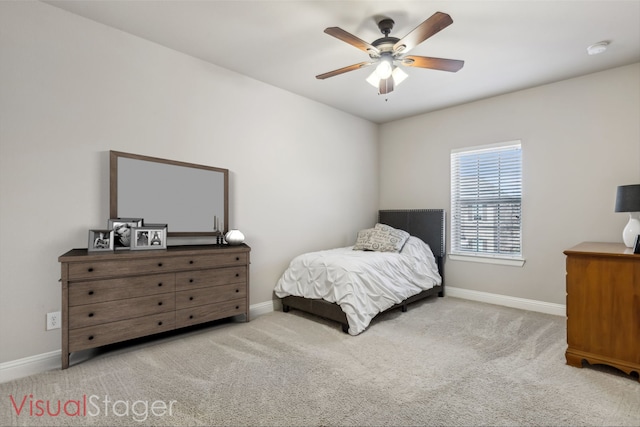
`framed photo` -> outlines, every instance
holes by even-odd
[[[131,230],[131,243],[130,250],[143,250],[166,249],[167,233],[167,228],[166,224],[149,224],[141,227],[133,227]]]
[[[110,229],[108,230],[89,230],[88,245],[88,250],[92,252],[109,251],[114,251],[114,231]]]
[[[139,227],[143,226],[143,219],[137,218],[117,218],[108,220],[108,228],[114,230],[114,249],[118,250],[121,249],[129,249],[131,245],[131,229],[134,227]]]
[[[640,235],[638,235],[635,240],[634,249],[634,254],[640,254]]]

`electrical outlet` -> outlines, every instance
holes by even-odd
[[[46,318],[47,319],[46,330],[58,329],[61,328],[61,312],[59,311],[57,312],[53,312],[47,313]]]

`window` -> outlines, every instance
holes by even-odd
[[[521,144],[519,140],[491,145],[453,150],[451,154],[451,174],[452,258],[501,263],[513,265],[522,265],[521,217],[522,168]]]

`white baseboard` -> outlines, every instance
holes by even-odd
[[[445,288],[445,295],[458,298],[471,300],[504,306],[526,310],[561,316],[566,316],[566,306],[562,304],[551,303],[534,300],[489,293],[447,286]]]
[[[274,302],[271,300],[256,304],[250,306],[250,315],[252,319],[261,315],[269,313],[274,311]]]
[[[46,353],[31,356],[8,362],[0,363],[0,383],[6,382],[31,375],[41,373],[46,371],[60,368],[61,364],[61,350],[57,350]],[[274,311],[273,301],[268,301],[250,306],[250,317],[254,318],[267,313]]]
[[[61,360],[61,350],[56,350],[47,353],[31,356],[16,360],[2,363],[0,363],[0,383],[2,383],[34,374],[60,368]]]

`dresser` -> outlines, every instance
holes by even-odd
[[[140,251],[90,252],[85,249],[74,249],[60,256],[62,291],[62,369],[69,367],[69,354],[74,352],[238,315],[243,315],[246,321],[250,321],[249,304],[249,279],[250,247],[243,244],[238,246],[224,245],[177,246],[161,250]]]
[[[604,364],[612,366],[628,374],[634,371],[640,373],[640,257],[621,243],[607,243],[585,242],[565,251],[566,259],[566,277],[567,337],[568,347],[565,354],[567,364],[577,367],[582,367],[582,359],[591,364]]]

